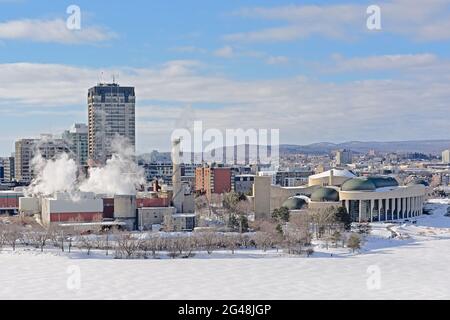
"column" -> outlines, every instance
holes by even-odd
[[[396,209],[396,200],[394,197],[392,200],[392,210],[391,208],[392,214],[392,219],[394,219],[394,213]],[[396,214],[396,219],[398,219],[398,214]]]
[[[350,214],[350,203],[349,205],[350,201],[349,200],[345,200],[345,206],[348,214]]]
[[[414,197],[414,208],[415,216],[418,216],[417,201],[417,197]]]
[[[358,200],[359,202],[359,221],[361,224],[362,218],[361,220],[362,214],[362,200]]]
[[[373,222],[373,215],[374,205],[374,201],[372,198],[370,201],[370,221]]]
[[[389,203],[389,199],[384,200],[386,201],[386,210],[385,208],[386,214],[386,220],[388,220],[388,212],[390,208]]]
[[[402,204],[402,212],[403,218],[407,218],[406,211],[407,213],[406,208],[406,198],[401,198]]]
[[[407,214],[410,218],[412,217],[411,210],[411,197],[407,197],[407,205],[406,203],[407,210]]]

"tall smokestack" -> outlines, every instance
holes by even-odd
[[[330,170],[329,181],[329,186],[334,186],[334,169],[332,169]]]
[[[172,201],[175,208],[178,213],[183,212],[184,193],[182,189],[181,178],[180,155],[180,148],[181,138],[175,138],[172,142],[172,153],[173,173],[172,178],[173,190],[173,194]]]

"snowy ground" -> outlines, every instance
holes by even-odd
[[[5,249],[0,255],[0,299],[450,299],[450,278],[447,273],[450,262],[450,217],[444,217],[449,200],[435,200],[430,206],[433,210],[433,215],[416,218],[417,223],[391,224],[373,223],[373,231],[361,253],[354,255],[341,248],[318,248],[312,257],[285,256],[274,251],[266,253],[254,250],[249,251],[241,250],[232,255],[228,252],[217,252],[210,256],[205,253],[188,259],[117,260],[105,257],[103,253],[95,253],[89,258],[79,252],[68,255],[56,252],[19,251],[15,253]],[[395,238],[389,238],[394,233]]]

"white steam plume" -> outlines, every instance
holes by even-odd
[[[53,160],[49,160],[45,159],[39,154],[33,158],[31,164],[35,173],[37,171],[37,175],[26,190],[26,194],[37,195],[51,195],[57,192],[67,192],[71,193],[74,191],[76,184],[78,167],[73,159],[69,158],[68,154],[64,153]]]
[[[144,169],[136,164],[134,157],[134,148],[128,143],[126,139],[118,136],[112,140],[113,155],[103,167],[94,167],[89,169],[88,178],[80,177],[76,178],[79,169],[75,161],[69,157],[68,153],[63,153],[53,160],[49,159],[45,159],[39,154],[34,157],[32,161],[33,170],[37,173],[36,177],[26,190],[26,195],[51,195],[57,192],[67,192],[72,195],[73,200],[77,198],[76,194],[78,191],[112,195],[117,194],[135,194],[138,187],[145,183],[144,173]]]
[[[116,194],[135,194],[137,189],[141,185],[145,183],[144,174],[144,169],[136,164],[134,157],[134,150],[124,137],[116,136],[112,142],[113,153],[112,158],[107,160],[106,165],[102,167],[94,167],[89,169],[89,178],[80,184],[79,190],[87,192],[102,193],[111,195]]]

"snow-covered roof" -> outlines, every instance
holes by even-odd
[[[313,179],[325,178],[330,176],[331,172],[332,170],[333,172],[333,176],[338,177],[344,177],[353,178],[357,176],[350,171],[345,169],[332,169],[318,174],[312,175],[309,177]]]

